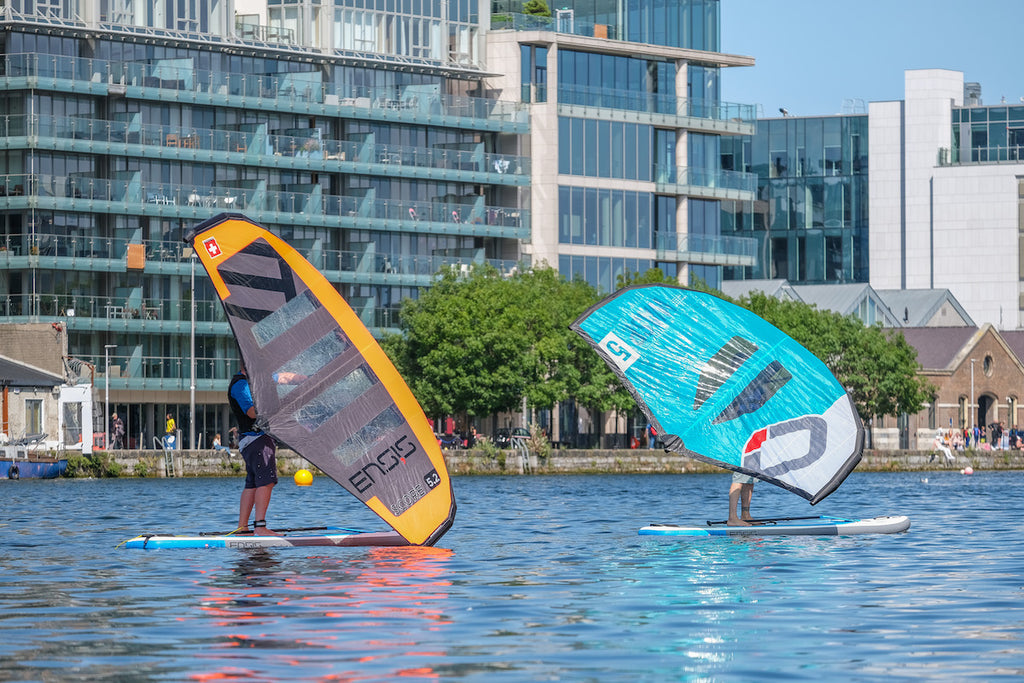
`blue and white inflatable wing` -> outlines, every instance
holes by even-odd
[[[852,400],[824,363],[788,336],[752,312],[709,294],[667,285],[641,285],[622,289],[583,313],[570,327],[592,344],[627,387],[655,428],[667,449],[775,484],[816,503],[834,491],[859,462],[863,448],[863,426]]]

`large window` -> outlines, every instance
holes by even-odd
[[[651,180],[651,169],[652,127],[643,124],[564,117],[559,117],[559,173],[563,174],[647,181]]]
[[[687,77],[687,97],[689,101],[690,114],[702,118],[718,118],[717,110],[720,100],[720,88],[719,69],[697,65],[692,65],[688,68]]]
[[[684,0],[679,2],[654,2],[630,3],[626,5],[626,35],[628,41],[695,49],[715,52],[719,51],[720,28],[719,23],[720,13],[719,0]]]
[[[644,273],[656,265],[669,275],[675,275],[674,265],[657,263],[649,259],[637,259],[573,255],[562,254],[559,258],[559,273],[568,279],[582,279],[603,293],[612,293],[617,287],[619,279],[629,273]]]
[[[541,46],[521,45],[521,98],[523,102],[547,102],[547,64],[548,48]]]
[[[559,243],[564,244],[584,244],[589,245],[652,248],[652,228],[653,194],[621,190],[585,187],[559,186]],[[674,198],[657,197],[658,200],[673,199],[673,215],[674,213]]]
[[[675,83],[675,67],[672,63],[651,61],[629,57],[580,52],[569,50],[558,50],[558,98],[561,103],[626,110],[663,112],[675,114],[677,110]]]

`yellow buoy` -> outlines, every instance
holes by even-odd
[[[300,469],[295,473],[294,478],[296,485],[301,486],[308,486],[312,484],[313,478],[311,472],[305,469]]]

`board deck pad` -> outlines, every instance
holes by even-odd
[[[758,522],[750,526],[729,526],[721,522],[708,524],[701,526],[686,526],[670,524],[651,524],[640,529],[638,534],[643,535],[688,538],[697,538],[717,536],[742,536],[803,535],[830,536],[866,534],[888,534],[906,531],[910,526],[910,519],[905,516],[886,516],[864,519],[853,519],[825,516],[813,517],[755,520]]]
[[[371,532],[334,527],[317,529],[286,531],[277,536],[259,536],[252,534],[215,534],[207,533],[174,535],[170,534],[142,534],[123,543],[124,547],[140,549],[196,548],[226,548],[247,549],[281,547],[312,547],[316,546],[339,547],[368,546],[402,546],[409,545],[408,541],[395,531]]]

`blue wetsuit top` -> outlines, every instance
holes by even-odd
[[[229,387],[229,402],[239,424],[239,430],[241,434],[251,434],[256,435],[261,433],[254,425],[254,420],[246,414],[249,408],[255,406],[247,378],[243,375],[235,375]]]

